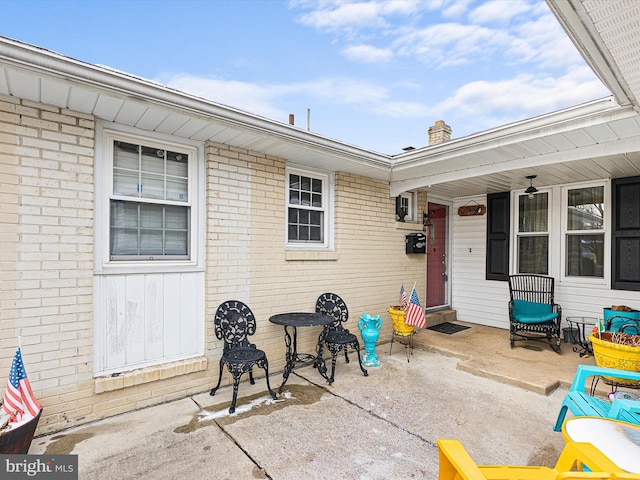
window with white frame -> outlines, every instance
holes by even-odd
[[[543,192],[533,195],[518,195],[518,225],[516,242],[517,254],[517,273],[526,274],[538,274],[547,275],[549,271],[549,193]]]
[[[531,195],[516,193],[517,209],[515,216],[518,225],[515,232],[514,253],[515,257],[514,268],[515,272],[557,276],[570,281],[603,281],[607,276],[606,236],[607,232],[606,210],[607,182],[603,181],[559,186]]]
[[[605,228],[605,188],[603,184],[594,186],[572,187],[565,189],[565,217],[563,234],[565,241],[565,276],[570,277],[589,277],[604,278]]]
[[[94,375],[99,376],[199,357],[204,354],[205,337],[204,282],[204,176],[197,173],[204,171],[204,150],[202,144],[116,125],[107,128],[99,122],[96,128],[96,207],[94,293]]]
[[[411,192],[404,192],[399,195],[400,201],[400,208],[403,209],[406,214],[404,221],[416,221],[417,219],[415,213],[415,206],[416,202],[415,197],[415,193]]]
[[[148,141],[134,141],[112,138],[108,147],[111,160],[112,186],[109,197],[110,224],[109,229],[109,257],[111,261],[126,260],[181,260],[190,259],[191,253],[192,197],[190,193],[190,164],[193,160],[188,150],[181,151],[176,148],[170,148]]]
[[[287,172],[286,188],[287,194],[287,243],[289,247],[325,248],[330,246],[330,225],[332,214],[331,208],[332,204],[332,192],[331,177],[325,174],[290,168]]]

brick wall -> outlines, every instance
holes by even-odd
[[[92,118],[55,108],[0,95],[0,191],[2,207],[0,224],[0,379],[7,375],[20,336],[27,373],[39,399],[47,408],[41,420],[41,431],[49,424],[59,425],[68,410],[76,417],[90,413],[93,393],[92,364],[93,176],[94,122]]]
[[[317,296],[327,290],[342,295],[350,310],[349,328],[356,333],[358,317],[364,313],[380,314],[383,322],[381,341],[390,340],[391,326],[386,307],[397,303],[401,283],[410,288],[416,280],[419,293],[425,289],[425,256],[406,256],[405,251],[405,235],[410,231],[421,231],[422,225],[395,224],[395,199],[389,197],[388,183],[353,175],[336,172],[335,221],[335,254],[321,255],[308,252],[287,255],[285,251],[285,160],[214,144],[208,148],[208,170],[207,284],[207,317],[211,318],[219,303],[232,297],[249,303],[260,325],[254,339],[267,353],[273,370],[281,369],[284,363],[283,327],[269,324],[268,316],[288,311],[313,311]],[[312,351],[318,336],[315,329],[299,329],[298,346],[301,351]],[[215,339],[208,323],[208,338]],[[423,205],[427,199],[420,197]]]
[[[388,198],[388,183],[336,172],[335,253],[285,252],[285,160],[213,143],[206,145],[206,259],[205,304],[206,316],[205,357],[127,372],[122,376],[93,379],[93,252],[94,118],[56,108],[0,96],[0,289],[0,379],[7,374],[21,334],[26,368],[36,395],[45,408],[37,434],[46,433],[208,390],[216,381],[222,345],[213,332],[212,318],[219,303],[230,298],[246,301],[258,319],[258,331],[252,340],[268,353],[274,386],[280,383],[284,357],[283,328],[267,322],[270,315],[292,310],[313,311],[317,295],[328,290],[340,294],[348,304],[352,318],[347,326],[356,333],[359,314],[380,314],[384,323],[381,341],[390,340],[391,325],[385,309],[397,301],[400,284],[424,289],[424,257],[404,254],[404,237],[413,226],[394,223],[395,199]],[[299,350],[313,352],[319,329],[300,329]],[[231,379],[226,371],[223,384],[228,385]]]

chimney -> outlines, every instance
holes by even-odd
[[[289,123],[290,125],[294,125],[294,114],[289,114]]]
[[[428,131],[429,139],[429,145],[433,145],[445,142],[450,140],[452,131],[451,127],[446,124],[443,120],[439,120],[435,122],[434,126],[430,127]]]

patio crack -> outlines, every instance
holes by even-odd
[[[290,372],[306,382],[310,383],[322,389],[333,396],[340,399],[379,420],[383,421],[388,424],[404,432],[413,437],[414,437],[430,446],[437,449],[437,445],[434,441],[427,439],[416,433],[406,429],[401,425],[379,415],[372,411],[367,409],[345,397],[334,392],[328,389],[326,385],[321,384],[302,376],[294,371]]]
[[[253,456],[230,434],[218,420],[214,418],[213,421],[222,433],[254,464],[254,469],[252,473],[254,478],[263,478],[273,480],[273,478],[267,472],[265,468],[261,466]],[[206,411],[193,397],[189,397],[200,409],[202,411]]]

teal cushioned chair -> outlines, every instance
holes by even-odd
[[[509,306],[510,332],[510,344],[512,348],[516,341],[539,341],[549,344],[554,351],[560,354],[561,312],[561,307],[554,302],[554,278],[541,275],[523,274],[509,276],[510,297]]]

